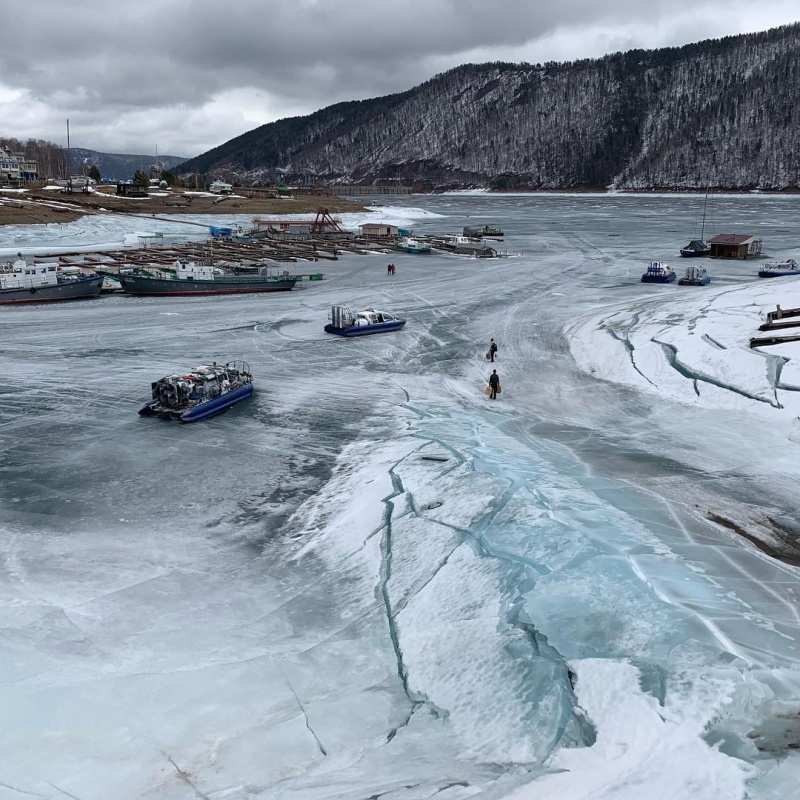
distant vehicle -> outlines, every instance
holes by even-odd
[[[178,421],[184,423],[202,420],[221,413],[252,395],[254,390],[249,365],[241,360],[220,365],[214,364],[200,366],[185,375],[168,375],[151,384],[152,400],[139,410],[139,416],[155,416],[161,419]]]
[[[230,194],[233,190],[233,186],[230,184],[222,181],[216,180],[209,185],[209,192],[217,194]]]

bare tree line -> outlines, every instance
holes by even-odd
[[[0,147],[11,153],[23,153],[26,158],[36,162],[39,176],[43,178],[58,177],[67,177],[66,152],[61,146],[45,140],[37,139],[29,139],[25,142],[15,138],[0,137]]]

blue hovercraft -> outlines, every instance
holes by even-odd
[[[763,268],[758,271],[758,276],[763,278],[792,276],[800,274],[800,265],[794,258],[789,258],[782,262],[766,264]]]
[[[406,321],[395,317],[393,315],[370,308],[361,311],[353,312],[347,305],[333,305],[331,312],[331,322],[323,327],[325,332],[346,337],[351,337],[398,330],[404,326]]]
[[[709,284],[711,279],[706,270],[702,267],[693,265],[686,268],[684,276],[679,279],[678,284],[684,286],[704,286]]]
[[[641,277],[641,282],[648,283],[669,283],[676,280],[676,274],[669,265],[659,261],[653,261],[649,263],[646,271]]]
[[[221,413],[252,395],[254,388],[248,363],[234,360],[223,365],[213,364],[200,366],[185,375],[168,375],[152,383],[152,400],[138,411],[140,416],[150,416],[187,423],[206,419]]]

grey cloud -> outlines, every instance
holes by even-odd
[[[229,89],[245,88],[261,92],[276,119],[282,108],[312,111],[342,100],[366,98],[406,90],[443,70],[471,60],[477,51],[487,60],[531,60],[549,60],[548,41],[568,29],[576,49],[565,58],[596,56],[598,29],[618,31],[623,46],[664,46],[676,30],[694,31],[696,19],[717,20],[727,34],[747,0],[605,0],[563,0],[549,3],[518,0],[326,0],[233,0],[222,4],[199,0],[37,0],[22,14],[9,14],[4,21],[4,44],[0,52],[0,86],[21,89],[42,106],[41,114],[94,118],[101,127],[103,118],[145,111],[171,119],[176,109],[197,109]],[[197,131],[183,137],[186,145],[203,149],[221,143],[212,136],[233,136],[247,129],[227,130],[236,121],[228,116],[210,124],[203,145]],[[785,0],[763,0],[759,8],[767,25],[791,21],[793,4]],[[721,35],[705,28],[686,41]],[[114,139],[108,123],[99,139]],[[29,30],[37,31],[34,45]],[[0,133],[18,135],[11,128]]]

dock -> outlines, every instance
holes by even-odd
[[[782,309],[778,304],[775,311],[767,313],[767,321],[759,326],[759,330],[764,331],[785,329],[800,326],[800,308],[790,309]]]
[[[324,280],[324,273],[315,266],[321,262],[338,260],[342,255],[386,255],[391,259],[399,254],[397,244],[408,232],[388,225],[380,234],[348,231],[323,207],[313,220],[253,218],[251,228],[246,231],[238,227],[210,225],[192,220],[183,221],[187,226],[204,228],[209,235],[205,240],[181,240],[182,235],[155,233],[138,235],[138,245],[117,248],[68,251],[61,247],[37,256],[35,260],[57,260],[62,270],[96,272],[114,278],[124,271],[170,271],[177,262],[219,267],[241,274],[255,273],[269,267],[300,280],[317,281]],[[479,239],[470,241],[468,247],[459,248],[456,242],[464,237],[432,234],[418,238],[438,250],[471,257],[498,258],[511,253],[500,253]]]
[[[267,236],[226,240],[210,239],[204,242],[187,242],[163,243],[163,236],[140,237],[140,246],[102,251],[90,251],[61,252],[47,259],[57,261],[61,267],[76,267],[101,273],[114,277],[122,270],[156,268],[171,269],[176,261],[201,263],[244,272],[254,272],[264,267],[278,267],[302,280],[322,280],[325,274],[315,267],[303,269],[301,265],[309,265],[327,261],[336,261],[344,254],[392,254],[391,244],[366,240],[354,236],[346,240],[331,241],[326,239],[309,238],[304,240],[274,239]]]

